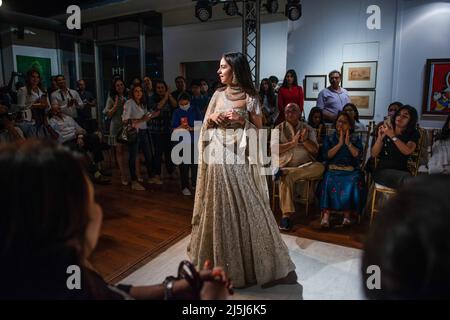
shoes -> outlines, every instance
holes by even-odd
[[[191,196],[192,194],[188,188],[184,188],[182,191],[183,195],[186,196]]]
[[[344,218],[343,221],[342,226],[348,226],[352,224],[350,219],[348,218]]]
[[[161,176],[155,176],[151,178],[148,181],[148,183],[153,184],[162,185],[163,183],[163,182],[160,177]]]
[[[330,226],[329,219],[325,219],[324,217],[321,221],[320,226],[323,228],[329,228]]]
[[[139,182],[135,181],[133,181],[131,186],[132,190],[139,191],[144,191],[146,190]]]
[[[291,228],[291,222],[289,217],[283,217],[281,220],[279,227],[280,230],[285,231],[289,231]]]

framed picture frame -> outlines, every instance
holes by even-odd
[[[321,90],[325,89],[327,85],[327,75],[305,75],[304,82],[305,101],[316,101],[319,94]]]
[[[377,69],[378,61],[368,61],[366,62],[344,62],[342,68],[342,87],[348,89],[376,89]]]
[[[348,92],[351,102],[357,106],[360,118],[373,119],[374,115],[376,91],[374,90],[349,90]]]
[[[435,115],[448,115],[450,112],[450,58],[448,59],[427,59],[424,86],[424,93],[422,110],[422,114]]]

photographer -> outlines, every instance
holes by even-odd
[[[24,138],[22,130],[20,128],[16,127],[11,113],[10,115],[6,106],[2,105],[2,101],[0,99],[0,145],[16,141],[23,140]]]
[[[84,109],[84,104],[78,92],[67,87],[66,81],[64,75],[57,75],[56,78],[56,82],[58,86],[58,90],[52,93],[51,98],[52,106],[55,102],[61,107],[61,111],[65,114],[71,117],[79,123],[78,116],[78,110]]]

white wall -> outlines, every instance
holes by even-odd
[[[397,52],[395,61],[394,86],[394,97],[403,102],[410,104],[418,109],[419,115],[423,102],[423,96],[425,73],[425,65],[427,59],[450,58],[450,1],[434,1],[412,0],[408,1],[402,0],[400,8],[399,40],[397,46]],[[443,120],[441,116],[438,121],[421,120],[421,124],[426,127],[442,127]]]
[[[163,28],[164,60],[164,70],[165,78],[169,86],[173,87],[174,78],[180,74],[180,63],[185,62],[207,61],[218,60],[223,53],[234,51],[242,51],[242,37],[240,25],[233,21],[217,21],[219,22],[198,23],[190,25],[174,26],[167,26]],[[278,76],[284,75],[286,68],[287,38],[287,21],[264,23],[261,26],[261,55],[260,74],[261,78],[274,74]]]

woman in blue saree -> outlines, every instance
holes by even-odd
[[[335,124],[336,132],[324,138],[323,147],[323,159],[325,159],[327,164],[327,168],[324,174],[320,196],[320,204],[322,215],[321,226],[327,228],[330,226],[330,215],[331,211],[339,211],[344,213],[343,225],[351,225],[350,218],[352,214],[361,214],[365,204],[366,196],[364,181],[360,168],[360,164],[363,148],[360,136],[352,135],[354,128],[354,120],[347,112],[341,112],[338,116]]]

